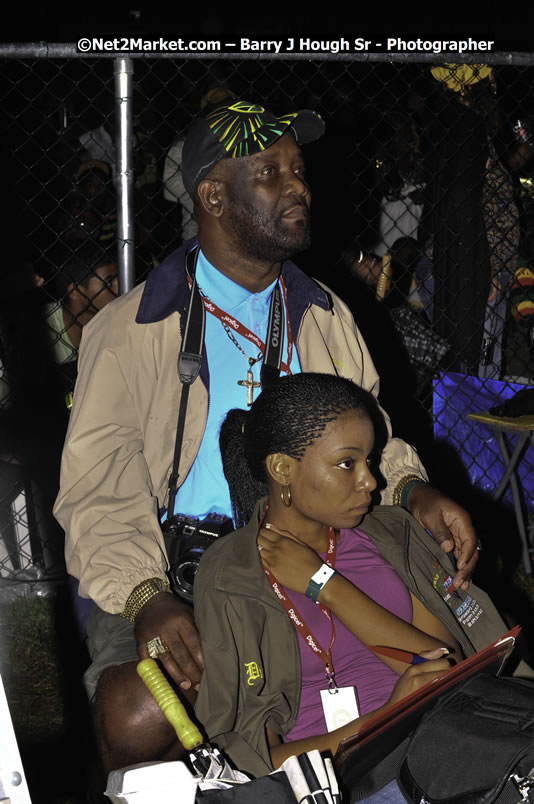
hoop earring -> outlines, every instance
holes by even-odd
[[[291,490],[289,485],[282,486],[280,497],[283,503],[286,507],[291,507],[292,502]]]

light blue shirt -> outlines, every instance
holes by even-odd
[[[186,479],[177,492],[175,513],[203,518],[210,512],[231,516],[231,506],[227,483],[224,477],[219,446],[219,434],[221,425],[230,409],[247,407],[247,388],[238,385],[238,380],[246,380],[249,366],[247,358],[258,356],[259,350],[253,343],[232,330],[234,336],[247,356],[242,354],[226,333],[221,322],[213,315],[206,312],[205,344],[210,378],[210,391],[207,423],[199,451]],[[203,294],[225,312],[235,318],[257,335],[264,342],[266,336],[271,296],[276,281],[259,293],[252,293],[227,277],[212,266],[200,251],[196,271],[197,283]],[[295,347],[293,349],[291,364],[291,373],[299,373],[301,369]],[[260,382],[261,358],[252,368],[254,382]],[[287,325],[285,329],[282,361],[287,362]],[[260,392],[259,387],[253,391],[255,399]]]

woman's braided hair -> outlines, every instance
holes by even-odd
[[[267,493],[267,475],[265,463],[268,454],[282,453],[298,460],[302,459],[306,449],[322,435],[327,425],[346,411],[361,411],[369,417],[375,429],[375,452],[378,458],[388,436],[383,417],[373,396],[349,380],[334,375],[314,373],[302,373],[281,378],[263,390],[249,410],[231,409],[221,427],[220,442],[224,473],[229,486],[235,526],[240,527],[247,522],[258,499]]]

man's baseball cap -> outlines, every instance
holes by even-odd
[[[214,165],[224,158],[239,158],[253,155],[270,147],[287,131],[291,128],[298,144],[304,144],[320,138],[324,132],[325,124],[319,115],[314,111],[306,110],[276,116],[259,105],[240,100],[227,105],[220,106],[205,117],[194,121],[185,140],[182,156],[182,174],[185,187],[192,199],[201,180],[206,177]]]

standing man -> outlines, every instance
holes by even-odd
[[[308,247],[310,195],[300,146],[321,136],[325,127],[319,116],[308,110],[276,117],[257,105],[237,101],[194,123],[183,148],[184,184],[194,201],[199,230],[198,241],[189,241],[151,273],[146,283],[107,307],[84,331],[75,401],[63,458],[61,489],[55,511],[67,534],[66,555],[69,572],[80,580],[80,594],[96,602],[88,622],[89,648],[93,662],[86,675],[86,686],[94,698],[98,739],[108,769],[154,758],[174,758],[179,751],[174,734],[134,672],[137,659],[155,654],[186,697],[194,698],[202,670],[202,655],[191,608],[169,592],[166,579],[167,559],[158,517],[166,507],[182,388],[176,368],[191,294],[190,287],[197,286],[205,318],[200,375],[190,386],[178,471],[178,492],[171,512],[202,517],[207,513],[232,514],[219,454],[218,430],[228,409],[245,406],[267,375],[310,370],[344,375],[376,394],[379,381],[366,347],[345,305],[289,262],[290,256]],[[387,480],[383,501],[404,503],[448,550],[456,548],[462,583],[473,568],[474,535],[466,512],[426,484],[426,475],[415,451],[401,440],[389,438],[380,467]]]

